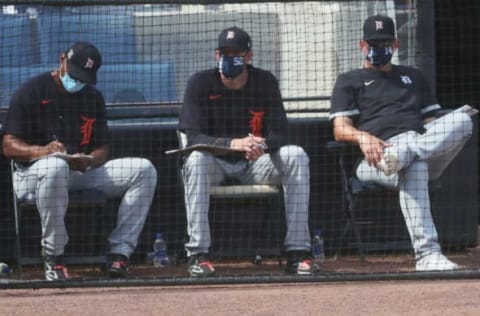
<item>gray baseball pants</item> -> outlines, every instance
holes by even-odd
[[[386,141],[394,146],[385,149],[385,153],[394,153],[398,158],[403,168],[397,173],[387,177],[379,170],[370,165],[364,160],[360,163],[356,171],[358,178],[363,181],[374,181],[387,186],[398,188],[400,204],[415,254],[416,260],[435,252],[441,252],[436,229],[431,213],[428,186],[429,180],[438,179],[446,168],[460,151],[471,135],[473,124],[471,118],[465,113],[452,112],[425,125],[427,130],[423,135],[410,131],[392,137]]]
[[[287,251],[296,250],[310,250],[310,236],[308,222],[309,186],[309,158],[301,147],[290,145],[281,147],[275,154],[265,154],[254,161],[242,161],[231,163],[215,157],[209,153],[201,151],[193,151],[184,164],[183,173],[187,219],[189,240],[185,245],[188,256],[200,253],[208,253],[211,242],[210,228],[208,218],[210,199],[210,187],[219,184],[227,177],[236,179],[243,184],[275,184],[283,186],[287,229],[284,245]]]
[[[102,192],[108,197],[122,197],[118,212],[116,228],[109,234],[110,253],[120,254],[130,257],[137,245],[138,238],[142,229],[152,201],[157,179],[157,173],[150,161],[142,158],[126,158],[110,160],[101,166],[82,172],[72,171],[65,160],[54,157],[48,157],[39,160],[29,167],[18,169],[14,174],[14,188],[18,197],[31,193],[35,194],[37,207],[41,218],[42,234],[41,243],[46,253],[52,255],[62,255],[69,238],[65,226],[64,219],[68,204],[68,191],[94,188]]]

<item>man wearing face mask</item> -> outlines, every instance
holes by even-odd
[[[219,184],[227,178],[233,178],[243,184],[283,184],[286,211],[287,233],[284,244],[288,259],[286,272],[301,275],[312,275],[312,263],[310,257],[310,237],[308,225],[309,183],[309,158],[302,148],[294,145],[287,145],[287,121],[277,81],[271,73],[251,65],[253,55],[250,37],[243,29],[231,27],[222,31],[219,35],[217,48],[215,52],[217,67],[194,74],[190,79],[187,86],[179,122],[179,130],[186,133],[188,146],[198,144],[210,144],[244,151],[244,155],[216,156],[204,151],[193,151],[184,164],[185,199],[187,215],[189,240],[185,246],[189,260],[188,272],[193,277],[212,276],[216,271],[208,259],[208,255],[211,239],[208,218],[210,186]]]
[[[69,277],[63,259],[64,249],[69,239],[65,226],[64,219],[68,204],[68,191],[94,188],[103,192],[107,197],[122,197],[118,213],[117,225],[109,237],[108,274],[113,277],[125,277],[128,271],[128,261],[135,248],[152,200],[157,180],[156,171],[150,161],[140,158],[127,158],[108,160],[108,136],[105,103],[102,95],[94,86],[97,80],[97,71],[101,64],[101,56],[95,46],[86,42],[77,42],[60,55],[60,67],[56,70],[41,74],[26,81],[12,96],[4,128],[3,145],[4,155],[14,160],[16,168],[13,178],[16,195],[22,197],[32,193],[36,196],[37,206],[41,219],[42,231],[41,243],[46,280],[62,280]],[[70,154],[70,157],[59,157],[57,153]]]
[[[428,182],[438,178],[461,149],[472,133],[472,120],[466,112],[456,111],[435,119],[435,113],[441,108],[421,72],[415,68],[391,64],[390,60],[394,52],[398,47],[393,20],[387,16],[378,15],[367,18],[364,23],[363,38],[360,42],[360,50],[365,57],[363,68],[344,73],[337,78],[332,95],[330,118],[333,122],[335,140],[358,143],[364,157],[355,171],[361,181],[374,181],[387,186],[396,187],[399,191],[400,204],[415,254],[416,271],[453,270],[460,267],[446,258],[441,251],[434,222],[431,215]]]

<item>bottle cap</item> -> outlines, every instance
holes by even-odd
[[[158,232],[156,234],[156,239],[161,239],[162,237],[162,233]]]
[[[315,235],[319,235],[320,237],[321,233],[321,229],[317,228],[315,231]]]

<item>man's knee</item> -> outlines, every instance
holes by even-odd
[[[279,153],[282,160],[282,161],[300,165],[304,166],[308,166],[309,164],[309,158],[308,156],[302,147],[295,145],[286,145],[288,146],[284,146],[279,149]]]
[[[461,122],[462,130],[463,130],[466,137],[470,137],[473,131],[473,122],[471,118],[468,114],[464,113],[457,113],[462,116]]]
[[[201,169],[208,167],[214,163],[214,157],[209,153],[204,152],[200,151],[193,151],[189,156],[186,161],[185,164],[185,168],[188,170],[195,170],[198,168],[203,168]]]
[[[62,179],[68,179],[68,175],[70,170],[68,163],[64,159],[53,157],[47,157],[43,163],[40,169],[40,177],[44,176],[45,177],[51,179],[55,178]]]
[[[452,112],[449,117],[448,122],[453,125],[456,131],[461,133],[465,138],[469,137],[472,133],[473,129],[473,122],[471,118],[468,114],[461,112]]]
[[[403,173],[407,175],[412,175],[416,177],[422,176],[422,179],[426,177],[428,178],[428,164],[426,161],[418,160],[414,160],[409,166],[404,169]]]
[[[119,171],[114,173],[118,176],[118,172],[122,172],[122,177],[128,176],[131,177],[134,183],[141,183],[145,184],[153,190],[155,188],[157,181],[157,173],[156,169],[149,159],[141,158],[134,157],[132,158],[122,158],[111,161],[112,164],[111,167]]]
[[[157,181],[157,173],[156,169],[149,159],[142,158],[136,158],[136,164],[138,165],[139,171],[146,178],[150,179],[151,184],[155,186]]]

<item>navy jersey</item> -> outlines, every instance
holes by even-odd
[[[390,72],[382,72],[365,68],[355,70],[342,74],[338,77],[332,94],[330,116],[331,121],[334,117],[347,116],[352,118],[356,127],[360,130],[368,132],[384,140],[406,131],[415,131],[419,133],[424,133],[423,121],[425,117],[433,115],[440,107],[425,79],[420,71],[411,67],[393,65]]]
[[[3,130],[7,133],[22,139],[30,145],[39,145],[43,146],[56,139],[64,144],[70,154],[79,152],[87,153],[107,143],[107,130],[105,105],[103,97],[99,91],[92,86],[88,85],[79,92],[72,94],[60,91],[57,86],[50,72],[47,72],[32,78],[22,84],[12,97]]]
[[[222,84],[218,69],[214,68],[196,73],[189,79],[179,120],[179,129],[187,133],[188,145],[199,144],[212,144],[229,147],[232,139],[246,137],[249,133],[258,136],[265,137],[270,150],[275,150],[286,143],[287,120],[280,93],[277,80],[270,72],[248,66],[248,79],[244,87],[238,90],[229,90]]]

